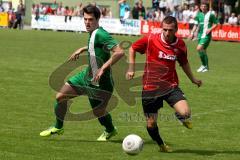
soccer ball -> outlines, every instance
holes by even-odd
[[[143,146],[143,141],[141,137],[135,134],[131,134],[127,136],[126,136],[123,141],[122,143],[122,147],[125,153],[126,152],[128,154],[135,155],[137,154],[142,150]]]

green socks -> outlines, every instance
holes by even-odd
[[[102,117],[99,117],[98,119],[101,125],[102,125],[106,128],[106,132],[110,133],[111,132],[114,130],[114,127],[112,123],[112,119],[110,114],[108,112],[108,114]]]
[[[56,128],[61,129],[63,127],[64,119],[65,116],[67,111],[67,101],[63,101],[61,102],[56,102],[54,108],[56,117],[56,121],[55,126]]]
[[[201,60],[202,65],[207,67],[208,69],[208,57],[205,51],[200,51],[198,52]]]

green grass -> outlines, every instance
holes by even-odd
[[[36,31],[27,31],[5,30],[0,30],[0,73],[1,77],[0,84],[0,160],[31,160],[44,159],[48,160],[111,159],[135,159],[139,160],[143,159],[182,160],[203,160],[208,159],[215,160],[239,160],[240,156],[239,139],[240,139],[239,128],[239,91],[240,73],[239,71],[240,47],[239,43],[221,42],[212,42],[208,50],[210,65],[210,71],[206,73],[196,73],[196,69],[200,66],[200,61],[195,50],[196,42],[187,42],[188,46],[189,60],[195,75],[204,81],[204,85],[199,89],[190,82],[178,66],[181,88],[185,93],[192,110],[194,126],[194,130],[188,130],[183,127],[175,120],[172,117],[173,112],[171,108],[166,105],[161,111],[161,115],[159,122],[162,135],[167,143],[173,148],[174,152],[170,154],[162,153],[158,152],[158,147],[151,140],[146,131],[144,117],[142,116],[141,101],[139,97],[135,106],[130,107],[120,97],[118,106],[111,112],[113,116],[114,123],[118,128],[119,134],[109,142],[104,143],[96,142],[96,138],[100,135],[103,129],[99,124],[97,120],[66,122],[64,135],[47,138],[41,138],[38,133],[48,127],[54,122],[53,105],[56,93],[49,85],[48,81],[51,73],[63,63],[74,50],[87,44],[87,34],[68,33],[64,32]],[[138,156],[129,156],[122,151],[121,146],[122,138],[131,133],[135,133],[141,136],[145,142],[143,151]],[[86,97],[82,97],[74,100],[72,107],[73,112],[82,112],[90,108]],[[139,37],[121,36],[115,36],[120,41],[125,40],[134,41]],[[125,73],[114,73],[115,78],[120,79]],[[146,57],[138,55],[138,61],[143,61]],[[114,92],[114,96],[118,96],[117,92]],[[116,85],[121,84],[116,81]]]

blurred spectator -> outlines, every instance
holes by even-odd
[[[8,26],[9,28],[13,28],[14,24],[16,20],[16,16],[14,12],[14,10],[9,10],[8,12],[9,22]]]
[[[8,2],[8,6],[3,10],[6,12],[10,12],[14,10],[12,7],[12,2]]]
[[[107,18],[112,18],[113,17],[112,14],[111,9],[109,8],[107,8]]]
[[[165,16],[171,16],[172,14],[172,13],[169,7],[167,7],[165,12]]]
[[[66,6],[64,12],[64,20],[66,24],[67,22],[67,21],[70,10],[68,6]]]
[[[18,14],[22,17],[21,18],[19,29],[23,29],[24,25],[25,10],[25,6],[22,1],[23,0],[18,1],[20,2],[18,6],[17,5],[17,10]]]
[[[50,7],[51,7],[52,13],[54,15],[56,15],[57,11],[58,5],[56,2],[56,0],[54,0]]]
[[[101,12],[101,16],[102,18],[106,18],[107,16],[107,8],[105,7],[103,8],[102,8]]]
[[[140,20],[144,20],[146,17],[146,11],[144,5],[143,7],[143,3],[142,0],[139,0],[138,5],[138,10],[139,18]]]
[[[217,17],[219,24],[224,24],[224,16],[223,12],[218,12]]]
[[[228,20],[230,16],[227,14],[224,16],[224,24],[227,24],[228,22]]]
[[[71,21],[72,17],[75,16],[74,7],[71,7],[68,13],[69,21]]]
[[[0,1],[0,13],[5,11],[4,10],[4,9],[2,5],[2,1]]]
[[[41,14],[45,14],[43,15],[47,14],[46,11],[47,11],[47,7],[44,5],[40,4],[39,7],[39,13]]]
[[[185,23],[189,23],[191,15],[191,11],[189,10],[189,6],[190,5],[184,4],[183,8],[184,6],[184,8],[182,12],[182,22]]]
[[[96,2],[95,2],[90,3],[94,6],[96,6],[100,11],[101,9],[97,4]]]
[[[193,6],[191,6],[190,9],[190,18],[189,23],[191,31],[193,27],[195,23],[196,23],[195,18],[197,15],[199,11],[199,6],[197,5]]]
[[[40,16],[40,8],[38,3],[37,5],[33,5],[35,6],[33,11],[35,16],[35,19],[37,22]]]
[[[132,18],[134,19],[138,19],[139,17],[138,6],[138,2],[136,2],[132,10]]]
[[[159,7],[156,12],[155,10],[156,17],[155,20],[158,21],[162,22],[162,21],[165,17],[165,12],[163,12]]]
[[[237,18],[235,13],[232,13],[228,20],[228,24],[233,25],[237,25],[238,19],[239,18]]]
[[[155,9],[154,8],[150,8],[152,9],[148,10],[147,15],[147,20],[150,21],[155,21],[156,17]]]
[[[237,0],[224,0],[224,14],[230,16],[231,13],[233,8],[234,8],[235,4]]]
[[[31,13],[34,14],[35,14],[35,10],[36,6],[33,2],[31,9]]]
[[[160,10],[164,13],[165,13],[167,7],[167,3],[166,0],[160,0],[159,5]]]
[[[50,5],[49,4],[46,8],[46,10],[45,14],[50,15],[54,14],[53,13],[53,11]]]
[[[14,29],[18,29],[16,28],[23,29],[21,27],[22,19],[22,15],[21,10],[17,10],[17,12],[15,14],[16,19],[15,20],[13,26]],[[18,9],[20,9],[19,7]]]
[[[76,10],[76,15],[82,17],[83,17],[83,4],[81,3],[79,3],[78,6],[77,5],[75,12]]]
[[[121,19],[124,20],[125,22],[125,20],[130,18],[130,10],[127,6],[125,9],[124,17]]]
[[[179,21],[182,21],[182,16],[183,18],[181,8],[180,6],[175,6],[174,9],[173,13],[172,11],[172,16],[176,18],[178,22]]]
[[[125,15],[126,9],[127,7],[129,11],[130,9],[130,8],[128,4],[127,5],[126,0],[118,0],[119,8],[119,13],[120,11],[119,16],[121,21],[124,17]]]
[[[240,25],[240,14],[239,13],[237,18],[238,20],[237,24]]]
[[[157,9],[159,6],[159,0],[152,0],[152,8]],[[160,1],[161,1],[162,0],[160,0]]]
[[[60,2],[56,11],[56,14],[60,16],[63,16],[64,14],[64,10],[65,10],[62,4],[62,2]]]

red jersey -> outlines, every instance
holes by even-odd
[[[188,64],[187,55],[187,49],[185,44],[182,39],[176,38],[176,42],[169,44],[163,39],[163,33],[159,33],[157,34],[150,34],[140,39],[131,45],[134,50],[142,54],[146,53],[146,61],[143,78],[143,90],[149,91],[152,90],[159,90],[165,92],[179,85],[178,78],[176,70],[176,60],[181,65]]]

